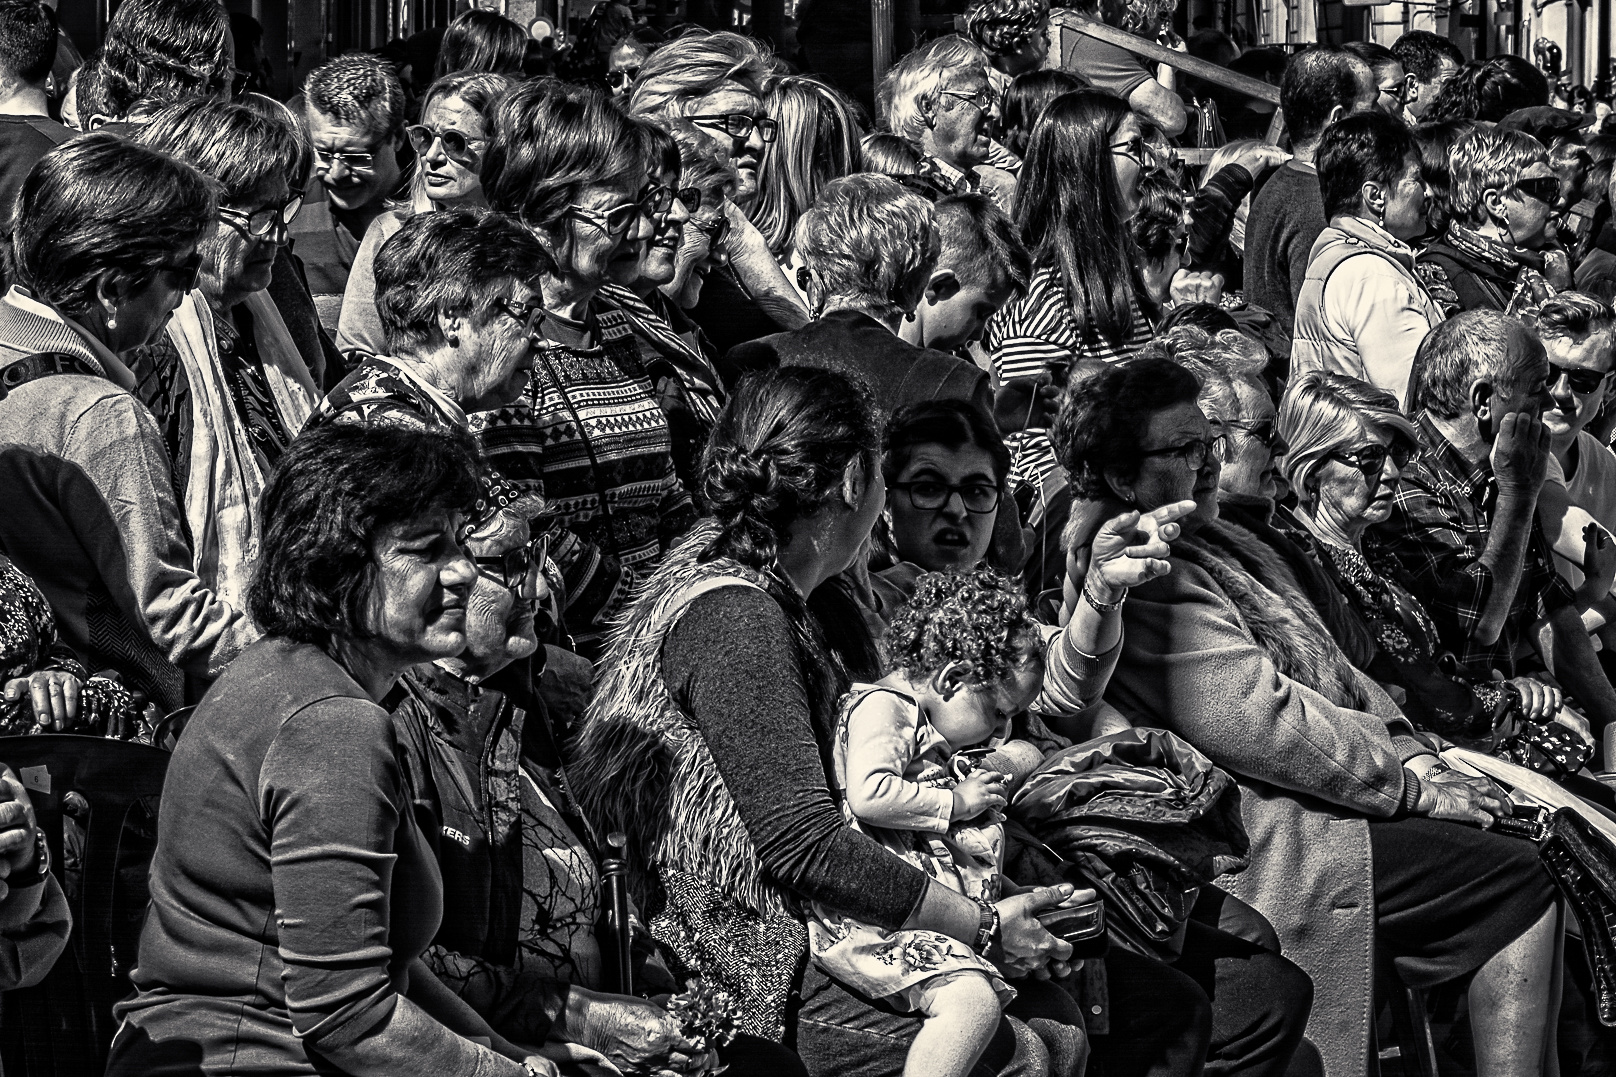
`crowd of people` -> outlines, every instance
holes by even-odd
[[[58,26],[42,0],[0,0],[0,722],[6,735],[67,731],[170,748],[143,926],[106,1073],[860,1075],[864,1077],[1357,1077],[1376,1065],[1374,1019],[1389,985],[1450,992],[1476,1077],[1608,1074],[1610,953],[1587,946],[1533,843],[1493,828],[1520,806],[1514,774],[1568,809],[1615,821],[1616,459],[1608,384],[1616,359],[1616,144],[1515,57],[1471,62],[1436,34],[1297,51],[1277,70],[1285,137],[1225,144],[1198,177],[1169,145],[1204,105],[1161,70],[1093,37],[1056,50],[1045,0],[978,0],[956,33],[914,47],[862,103],[733,31],[621,36],[592,80],[534,76],[522,28],[483,10],[461,15],[410,85],[387,57],[355,52],[326,61],[284,103],[250,89],[218,0],[124,0],[51,119]],[[0,990],[39,984],[70,937],[68,898],[0,746]],[[1156,35],[1172,6],[1142,1],[1089,14]]]

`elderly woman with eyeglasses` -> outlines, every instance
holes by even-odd
[[[525,492],[549,502],[553,555],[565,579],[567,628],[587,658],[640,577],[654,568],[671,543],[695,522],[695,508],[674,467],[670,434],[628,317],[601,293],[608,283],[630,285],[641,273],[643,250],[676,200],[674,191],[656,181],[643,130],[598,91],[543,79],[520,85],[499,101],[481,179],[491,207],[525,224],[549,254],[554,266],[539,276],[548,345],[537,350],[530,384],[517,402],[473,417],[472,424],[491,466]]]
[[[192,540],[197,575],[228,603],[242,605],[263,524],[256,506],[270,470],[321,398],[311,371],[268,291],[277,258],[302,199],[290,189],[289,165],[300,157],[302,136],[289,114],[242,105],[193,100],[170,106],[142,128],[134,141],[175,156],[217,182],[223,191],[215,229],[199,248],[202,260],[199,282],[176,309],[164,335],[130,357],[142,397],[163,432]]]
[[[1543,145],[1525,132],[1487,126],[1479,128],[1457,141],[1450,156],[1450,202],[1453,216],[1445,232],[1422,253],[1417,269],[1424,284],[1448,316],[1471,308],[1518,312],[1571,285],[1569,260],[1558,247],[1552,223],[1560,186]]]
[[[1470,994],[1480,1068],[1495,1076],[1512,1072],[1503,1059],[1540,1057],[1553,1016],[1548,997],[1558,931],[1554,891],[1531,846],[1482,830],[1510,809],[1498,787],[1448,769],[1422,742],[1388,694],[1349,662],[1286,565],[1243,529],[1220,520],[1218,489],[1230,439],[1199,406],[1202,388],[1193,374],[1165,357],[1146,356],[1103,368],[1071,387],[1051,435],[1076,490],[1089,499],[1113,499],[1144,513],[1188,497],[1196,502],[1171,550],[1171,573],[1111,599],[1123,602],[1123,649],[1106,699],[1135,724],[1166,728],[1197,747],[1240,783],[1243,820],[1251,838],[1252,864],[1226,887],[1269,919],[1288,957],[1311,976],[1315,995],[1306,1034],[1322,1055],[1328,1073],[1352,1073],[1367,1066],[1376,954],[1392,956],[1402,982],[1425,987],[1474,973]]]
[[[418,122],[404,129],[417,158],[408,202],[393,203],[370,224],[350,269],[337,325],[336,344],[339,351],[355,358],[386,353],[385,337],[376,310],[374,263],[378,250],[414,214],[450,207],[486,205],[478,172],[488,142],[493,104],[512,83],[505,75],[485,73],[459,73],[437,79],[426,92]]]

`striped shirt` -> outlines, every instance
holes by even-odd
[[[1094,360],[1116,362],[1133,356],[1151,339],[1153,329],[1134,296],[1130,293],[1131,327],[1126,341],[1114,342],[1092,326],[1078,327],[1059,267],[1046,266],[1036,271],[1025,293],[1010,302],[988,321],[984,339],[998,385],[1017,379],[1035,379],[1050,371],[1051,366],[1064,373],[1075,362]],[[1041,486],[1060,469],[1044,428],[1028,428],[1010,435],[1006,440],[1012,452],[1012,478],[1014,483]]]

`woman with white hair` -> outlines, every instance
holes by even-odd
[[[882,82],[880,97],[888,127],[913,145],[922,156],[921,173],[945,190],[962,193],[980,188],[992,195],[1008,213],[1013,205],[1016,179],[1007,172],[987,165],[992,148],[990,129],[998,98],[989,81],[987,53],[962,36],[952,35],[937,39],[903,57]]]
[[[1543,145],[1523,132],[1483,126],[1457,141],[1450,157],[1450,198],[1452,218],[1444,234],[1429,246],[1417,265],[1422,281],[1448,315],[1471,309],[1519,311],[1571,285],[1569,261],[1564,251],[1557,248],[1549,226],[1560,187]]]
[[[736,173],[737,185],[725,214],[729,221],[726,251],[730,265],[712,275],[699,303],[690,313],[721,352],[738,343],[803,325],[808,319],[800,298],[774,260],[767,241],[750,219],[758,199],[759,174],[768,144],[776,138],[779,124],[764,111],[761,87],[773,68],[773,57],[753,39],[726,31],[707,34],[692,33],[660,47],[644,63],[629,101],[630,113],[665,123],[677,137],[691,136]]]
[[[767,337],[731,348],[720,365],[720,374],[732,385],[747,371],[789,365],[805,365],[838,370],[868,382],[881,409],[888,413],[900,406],[940,398],[966,399],[992,413],[986,372],[956,357],[904,342],[897,331],[920,303],[939,256],[940,241],[930,202],[885,175],[859,174],[832,181],[796,226],[796,245],[815,321],[800,329]]]

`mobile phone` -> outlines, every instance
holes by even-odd
[[[1074,957],[1101,957],[1108,948],[1103,900],[1097,897],[1080,903],[1067,903],[1037,913],[1036,917],[1050,933],[1073,945]]]

